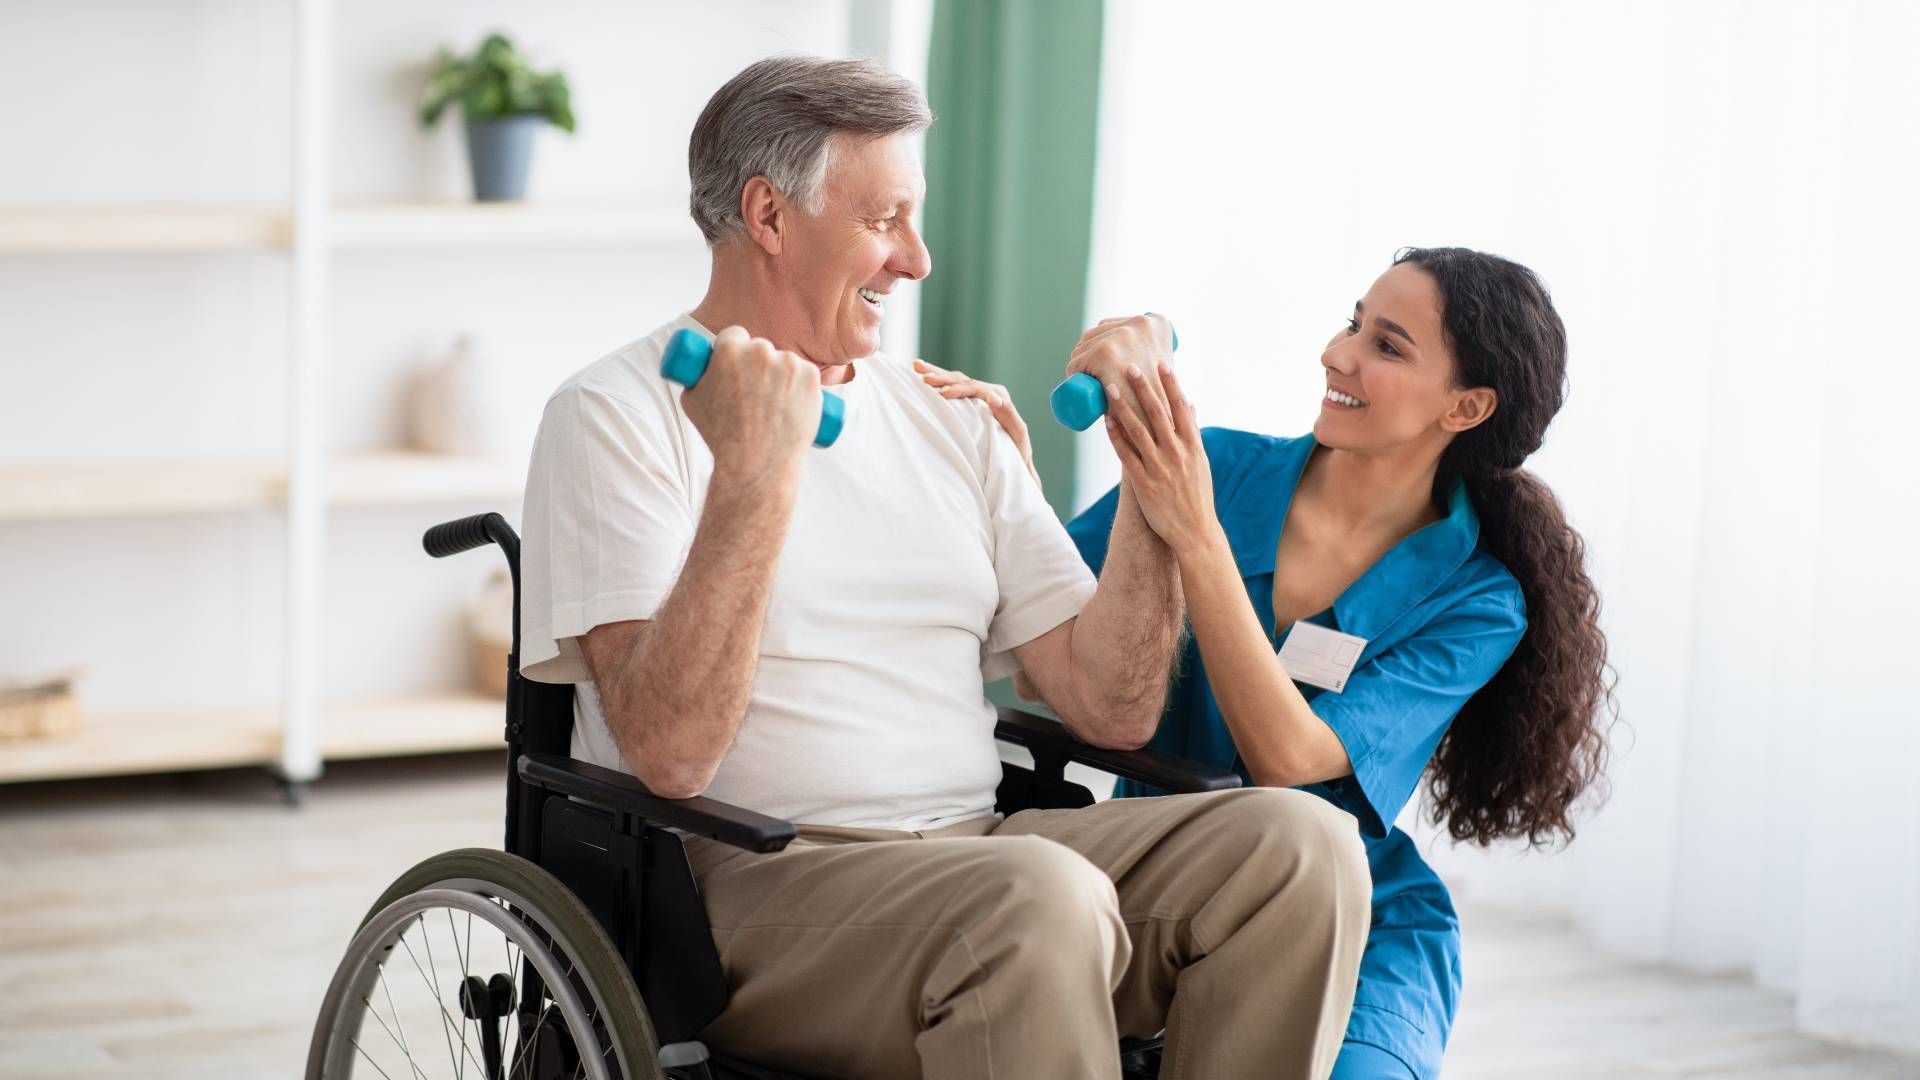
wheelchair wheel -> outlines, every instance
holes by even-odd
[[[325,996],[313,1035],[305,1074],[308,1080],[430,1080],[440,1076],[484,1080],[662,1080],[655,1035],[630,973],[601,926],[574,894],[546,871],[519,857],[489,849],[462,849],[432,857],[401,876],[376,903],[346,951]]]

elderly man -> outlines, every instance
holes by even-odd
[[[722,87],[700,115],[691,139],[692,213],[712,248],[711,280],[699,306],[569,378],[546,404],[525,500],[523,667],[528,678],[578,683],[574,756],[630,772],[668,798],[706,794],[802,824],[783,852],[753,855],[693,837],[687,844],[731,990],[729,1007],[701,1036],[718,1050],[756,1062],[842,1077],[1117,1077],[1116,1037],[1167,1030],[1166,1077],[1325,1076],[1340,1045],[1368,920],[1368,875],[1354,819],[1317,797],[1288,790],[1248,790],[996,815],[999,766],[982,681],[1019,670],[1079,738],[1108,748],[1144,745],[1159,719],[1182,617],[1173,562],[1123,490],[1105,572],[1096,585],[1008,439],[979,402],[942,399],[902,363],[875,351],[888,293],[932,269],[912,219],[925,185],[908,137],[932,121],[918,89],[872,62],[779,58],[753,64]],[[714,357],[698,388],[683,392],[658,373],[666,340],[681,327],[713,336]],[[1167,351],[1165,323],[1143,317],[1107,328],[1107,360],[1149,362]],[[825,385],[846,398],[846,430],[831,449],[810,449]]]

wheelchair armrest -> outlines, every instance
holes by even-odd
[[[1186,793],[1232,789],[1242,786],[1242,778],[1232,771],[1216,768],[1149,748],[1127,751],[1100,748],[1081,742],[1061,722],[1006,707],[998,707],[997,739],[1026,747],[1037,756],[1055,755],[1172,793]]]
[[[754,852],[781,851],[796,835],[794,824],[709,798],[666,799],[651,792],[635,777],[582,761],[549,754],[521,754],[516,767],[522,781],[552,792],[572,796],[607,810],[634,814],[651,824],[675,828]]]

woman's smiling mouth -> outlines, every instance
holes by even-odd
[[[1367,403],[1357,398],[1329,386],[1325,393],[1325,400],[1330,403],[1343,408],[1364,408]]]

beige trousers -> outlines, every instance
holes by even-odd
[[[935,1078],[1068,1080],[1119,1077],[1117,1038],[1166,1032],[1165,1080],[1326,1077],[1341,1046],[1370,918],[1370,879],[1355,820],[1321,798],[1293,790],[1257,788],[1149,799],[1116,799],[1078,810],[1031,810],[920,833],[804,826],[786,851],[757,855],[694,837],[687,845],[732,994],[727,1010],[700,1035],[716,1052],[774,1067],[841,1080]]]

